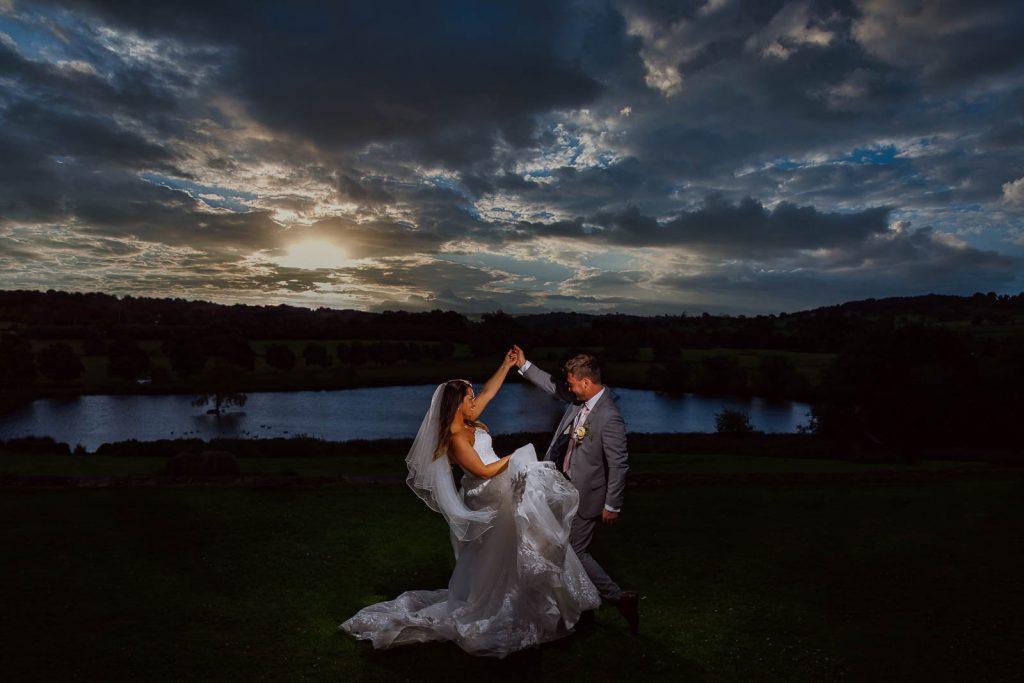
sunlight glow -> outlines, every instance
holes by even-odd
[[[304,269],[339,268],[345,267],[350,264],[346,252],[340,247],[325,240],[305,240],[291,246],[283,258],[277,259],[278,264],[283,266]]]

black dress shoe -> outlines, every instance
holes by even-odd
[[[639,626],[639,616],[638,603],[639,597],[636,592],[629,591],[625,591],[620,594],[618,602],[616,604],[617,609],[627,621],[631,635],[637,635]]]

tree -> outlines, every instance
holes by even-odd
[[[0,389],[15,389],[26,388],[31,385],[36,375],[36,371],[30,342],[18,336],[4,333],[0,338]]]
[[[278,344],[266,346],[265,355],[265,360],[268,365],[282,370],[289,371],[295,367],[297,360],[296,356],[289,346]]]
[[[64,343],[56,343],[46,347],[37,355],[37,364],[40,371],[45,377],[58,382],[68,382],[78,379],[85,370],[78,356],[70,346]]]
[[[368,362],[369,358],[367,351],[364,345],[360,341],[355,341],[348,344],[342,342],[337,345],[336,355],[341,363],[356,366],[364,365]]]
[[[118,339],[111,344],[108,354],[108,371],[110,375],[133,379],[143,376],[149,370],[149,358],[145,351],[138,346],[135,341],[128,339]]]
[[[484,313],[475,332],[469,340],[469,345],[474,356],[479,357],[499,354],[506,350],[516,340],[528,345],[523,327],[511,316],[499,310],[494,313]]]
[[[158,387],[165,387],[171,384],[172,378],[170,370],[164,365],[160,364],[161,365],[152,365],[150,369],[150,376],[153,386]]]
[[[728,393],[741,394],[747,390],[745,374],[739,365],[736,355],[722,353],[706,357],[695,370],[694,377],[695,390],[701,393],[718,394]]]
[[[673,339],[671,335],[664,333],[657,336],[652,342],[653,354],[656,361],[663,362],[671,361],[679,358],[680,352],[680,348],[677,342]]]
[[[83,355],[92,356],[99,356],[106,353],[106,346],[102,338],[97,330],[91,330],[89,334],[83,340]]]
[[[681,394],[691,391],[692,387],[691,377],[692,373],[692,366],[687,360],[679,359],[670,362],[666,365],[652,365],[649,370],[648,381],[652,388],[672,394]]]
[[[987,438],[991,427],[987,417],[993,407],[988,398],[995,395],[993,384],[984,386],[980,363],[985,357],[973,348],[966,336],[945,328],[911,325],[896,330],[873,333],[852,341],[840,352],[832,369],[826,375],[822,391],[823,403],[815,409],[822,434],[851,440],[868,433],[875,439],[911,450],[927,445],[969,444]],[[1005,385],[1010,378],[1003,375],[998,382]]]
[[[162,350],[167,357],[173,370],[181,379],[196,374],[204,368],[207,362],[207,358],[200,344],[196,339],[190,337],[183,339],[165,341],[162,345]]]
[[[755,378],[754,392],[760,395],[771,397],[784,397],[793,398],[806,396],[808,389],[808,381],[799,373],[786,356],[779,354],[769,354],[761,357]]]
[[[221,415],[223,409],[234,405],[240,407],[245,405],[247,401],[247,395],[241,391],[243,376],[238,368],[222,360],[217,360],[198,377],[194,385],[195,395],[192,401],[192,405],[200,407],[212,402],[213,407],[206,411],[210,414]]]
[[[754,429],[747,414],[740,411],[729,409],[724,409],[715,415],[716,433],[724,435],[748,435],[754,433]]]
[[[303,357],[307,366],[315,365],[317,366],[326,367],[331,365],[332,360],[324,346],[314,343],[307,343],[303,351]]]
[[[420,344],[414,343],[409,343],[406,350],[405,359],[411,363],[418,363],[423,359],[424,353],[423,348]]]
[[[220,357],[238,367],[248,370],[253,370],[255,366],[255,355],[246,339],[234,332],[226,331],[222,332],[216,331],[203,338],[202,345],[208,355]]]
[[[402,359],[402,348],[400,343],[385,341],[374,344],[368,346],[369,359],[376,363],[389,365],[396,363]]]
[[[435,360],[441,360],[449,358],[454,354],[455,348],[453,343],[444,339],[432,347],[429,347],[429,356]]]
[[[605,354],[609,360],[622,361],[634,361],[637,357],[640,343],[639,337],[636,333],[629,331],[625,331],[612,336],[606,341]],[[675,357],[678,357],[678,347],[674,347]]]

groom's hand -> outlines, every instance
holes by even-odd
[[[620,512],[614,512],[604,509],[602,512],[602,522],[605,524],[612,524],[616,522],[619,516]]]
[[[525,355],[522,349],[516,345],[513,345],[512,349],[515,354],[516,358],[516,364],[519,369],[522,369],[526,361]]]

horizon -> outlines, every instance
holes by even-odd
[[[587,2],[305,4],[300,11],[284,2],[104,3],[97,0],[0,0],[0,231],[0,289],[98,292],[126,296],[374,312],[448,310],[466,315],[567,313],[641,315],[775,315],[871,299],[1024,291],[1024,57],[1024,6],[1005,0],[979,6],[939,0],[843,0],[770,2],[606,0]]]
[[[98,295],[111,297],[122,302],[125,298],[182,301],[189,304],[211,304],[225,306],[239,305],[256,307],[261,306],[277,307],[282,305],[317,312],[321,310],[378,314],[402,312],[409,313],[425,313],[438,310],[443,313],[456,313],[470,320],[480,319],[486,315],[504,314],[513,317],[556,314],[574,314],[588,316],[603,316],[620,315],[632,317],[677,317],[684,318],[709,316],[730,318],[795,316],[828,308],[894,299],[912,299],[938,296],[942,297],[971,298],[977,296],[1017,297],[1024,296],[1024,292],[1000,294],[993,292],[977,292],[961,295],[949,295],[932,292],[913,296],[879,297],[845,301],[812,308],[766,313],[712,313],[708,311],[682,311],[678,313],[626,313],[611,311],[598,312],[567,310],[553,310],[522,312],[510,312],[499,309],[480,311],[457,311],[450,309],[435,309],[410,311],[399,309],[367,310],[326,306],[315,307],[280,302],[272,304],[233,302],[228,303],[205,299],[194,299],[153,295],[117,294],[96,291],[36,290],[20,290],[0,289],[0,294],[25,292],[36,294],[80,295],[85,296]]]

